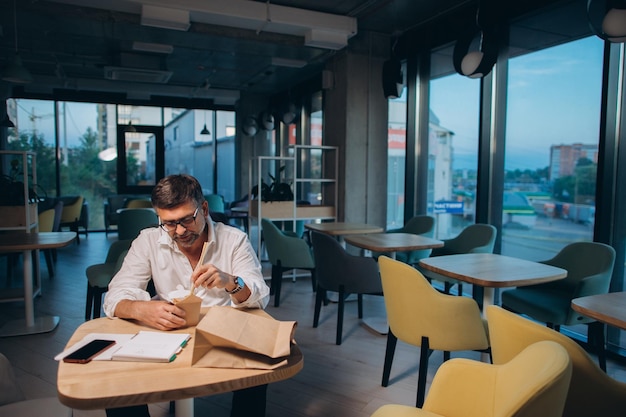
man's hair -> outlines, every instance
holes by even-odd
[[[151,200],[153,207],[163,209],[171,209],[186,203],[191,200],[199,207],[203,204],[204,198],[201,186],[197,179],[192,176],[184,174],[177,174],[168,176],[160,180],[153,190]]]

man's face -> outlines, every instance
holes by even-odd
[[[198,206],[192,201],[171,209],[155,209],[159,217],[161,226],[172,238],[179,246],[186,247],[191,247],[201,236],[206,224],[204,205]]]

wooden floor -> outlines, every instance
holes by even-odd
[[[337,304],[331,303],[323,308],[319,328],[312,328],[314,298],[308,277],[284,280],[280,308],[274,308],[271,302],[266,311],[279,320],[298,320],[296,339],[304,355],[304,369],[292,379],[270,385],[268,389],[267,417],[295,416],[327,416],[360,417],[368,416],[381,405],[388,403],[414,405],[417,385],[418,349],[399,342],[393,366],[390,384],[386,389],[380,385],[383,365],[386,337],[371,332],[356,318],[356,302],[348,302],[344,324],[344,343],[338,347],[334,342],[335,338]],[[36,315],[57,315],[61,317],[60,325],[50,333],[26,336],[0,338],[0,350],[13,364],[22,389],[27,398],[55,396],[57,364],[52,358],[62,350],[73,332],[84,320],[86,289],[85,267],[104,260],[109,244],[117,238],[115,234],[91,233],[88,238],[81,236],[81,243],[59,250],[55,277],[50,280],[42,257],[42,295],[35,300]],[[196,416],[229,416],[231,393],[209,397],[197,398],[195,402]],[[23,302],[0,303],[0,326],[9,319],[24,318]],[[365,297],[365,316],[383,315],[384,309],[382,297]],[[608,372],[615,378],[626,381],[626,368],[610,362]],[[150,404],[151,417],[169,416],[168,404]],[[434,352],[430,359],[429,383],[441,360],[441,352]],[[74,410],[74,416],[105,416],[104,411],[90,411]],[[21,286],[21,272],[18,268],[8,284],[16,287]],[[6,265],[0,261],[0,283],[4,285],[6,278]],[[468,352],[457,356],[480,359],[480,353]]]

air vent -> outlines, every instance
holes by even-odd
[[[104,75],[105,79],[120,81],[151,83],[158,83],[163,84],[167,83],[173,74],[171,71],[157,70],[141,69],[118,67],[112,67],[108,66],[104,68]]]

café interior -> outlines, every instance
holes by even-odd
[[[97,302],[106,292],[106,285],[94,294],[86,270],[105,261],[110,247],[130,228],[122,223],[122,212],[146,209],[129,202],[145,202],[157,181],[168,174],[187,173],[198,178],[208,199],[217,198],[212,215],[246,232],[262,263],[265,280],[274,290],[266,310],[274,319],[298,321],[295,338],[304,362],[299,373],[268,385],[266,416],[417,416],[422,406],[436,415],[458,416],[459,410],[438,408],[437,402],[454,403],[470,415],[491,415],[455,392],[476,384],[484,395],[490,390],[466,374],[465,387],[457,386],[449,356],[492,367],[521,365],[529,349],[510,352],[514,339],[560,341],[565,350],[546,344],[534,346],[564,357],[559,383],[553,383],[549,402],[535,392],[522,401],[529,415],[622,415],[626,406],[626,304],[624,271],[626,247],[626,173],[625,123],[626,3],[612,0],[533,0],[511,4],[492,0],[267,0],[202,0],[30,1],[0,0],[0,88],[6,107],[0,112],[1,234],[43,232],[44,221],[35,215],[35,229],[27,226],[29,214],[58,210],[54,232],[76,232],[76,238],[53,249],[33,250],[33,267],[10,242],[0,246],[0,353],[6,357],[25,401],[57,396],[59,363],[55,359],[81,325],[102,315]],[[343,277],[335,271],[337,263],[375,269],[385,295],[358,287],[337,289],[318,275]],[[400,294],[422,279],[428,286],[415,291],[404,315],[428,317],[406,337],[389,306],[398,280],[384,278],[410,277]],[[268,228],[277,225],[279,238],[292,239],[291,250],[303,243],[313,265],[276,261]],[[489,323],[488,340],[458,348],[437,340],[459,337],[475,325],[460,320],[473,315]],[[230,392],[194,398],[191,414],[230,415]],[[401,247],[368,240],[369,232],[386,236],[418,235],[429,244]],[[184,415],[181,406],[165,399],[149,405],[151,416]],[[431,289],[451,302],[445,314],[416,295]],[[28,331],[29,307],[35,318],[57,317],[46,331]],[[30,203],[6,202],[14,184],[26,185]],[[488,257],[510,262],[487,284]],[[290,198],[265,196],[265,187],[288,183]],[[484,242],[468,247],[458,238],[480,228]],[[538,267],[549,267],[552,281],[530,282]],[[323,268],[335,241],[338,253],[351,256]],[[104,416],[104,409],[71,409],[73,416]],[[601,294],[599,312],[577,300]],[[25,320],[25,332],[5,332],[12,322]],[[451,313],[455,302],[470,302],[469,311]],[[269,205],[286,204],[288,214],[274,215]],[[328,234],[336,238],[323,244],[324,258],[315,247]],[[353,225],[354,235],[326,224]],[[377,328],[369,319],[388,316]],[[63,220],[67,208],[78,210]],[[432,330],[418,329],[427,320]]]

